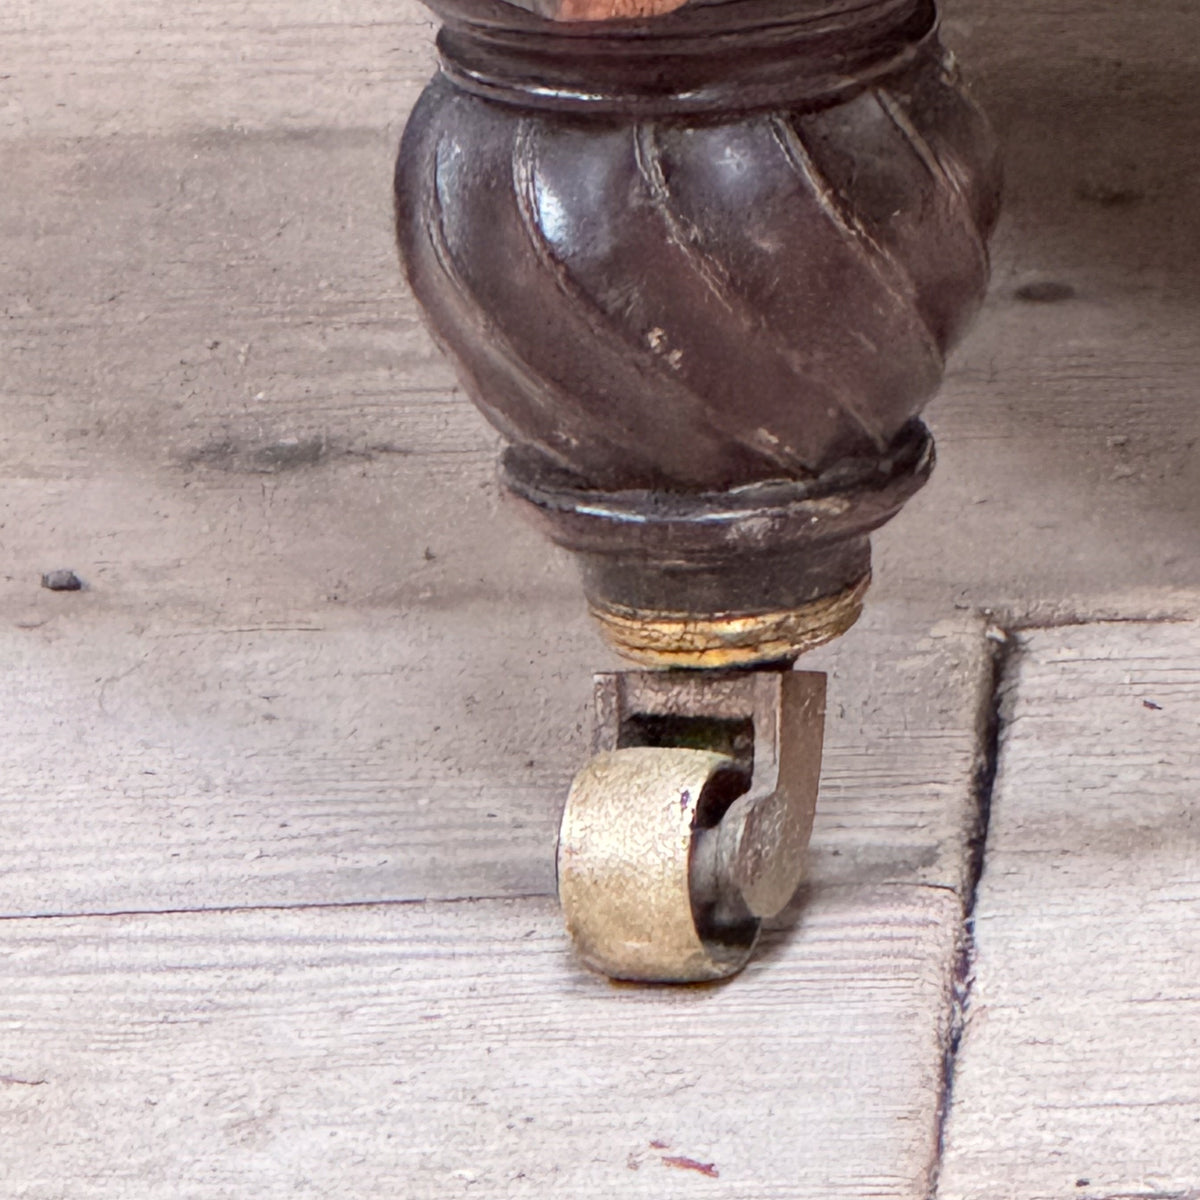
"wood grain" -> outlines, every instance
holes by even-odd
[[[0,336],[4,424],[0,442],[0,506],[5,563],[0,598],[21,622],[38,621],[40,562],[70,559],[108,605],[149,616],[176,605],[220,623],[278,622],[338,608],[374,609],[417,602],[436,585],[459,592],[531,590],[575,587],[569,573],[518,520],[496,526],[495,438],[456,388],[402,291],[389,212],[392,139],[379,134],[313,134],[288,138],[234,135],[171,143],[127,137],[93,145],[0,143],[0,170],[8,180],[0,284],[10,303]]]
[[[72,1198],[214,1199],[229,1196],[356,1198],[399,1194],[410,1200],[473,1196],[694,1197],[796,1200],[923,1198],[934,1154],[943,1029],[959,902],[936,888],[831,889],[819,895],[794,939],[777,942],[734,986],[681,989],[618,987],[580,972],[568,954],[555,905],[540,901],[133,918],[4,922],[0,998],[4,1035],[0,1130],[6,1143],[4,1195],[29,1200]],[[713,1166],[709,1176],[671,1159]]]
[[[12,193],[0,276],[13,300],[3,330],[0,503],[3,729],[19,751],[3,787],[0,912],[82,912],[527,894],[551,891],[554,834],[567,782],[586,754],[589,674],[613,662],[588,628],[572,566],[499,502],[493,467],[496,443],[428,341],[399,285],[387,202],[392,140],[381,134],[345,132],[0,144]],[[987,670],[979,622],[883,605],[877,624],[830,659],[843,678],[826,784],[829,878],[923,879],[956,887],[962,875],[977,721]],[[40,588],[43,571],[74,568],[88,589],[67,597]]]
[[[1039,631],[1024,639],[1009,693],[1007,724],[975,927],[977,958],[966,1032],[958,1061],[940,1197],[944,1200],[1040,1200],[1052,1197],[1193,1196],[1200,1183],[1200,961],[1200,820],[1197,815],[1200,720],[1200,627],[1129,624]]]
[[[433,17],[415,0],[236,0],[206,0],[168,7],[154,0],[52,0],[7,0],[0,14],[0,57],[4,61],[5,87],[0,96],[0,138],[39,135],[85,137],[223,129],[260,130],[373,127],[402,119],[433,69]]]
[[[167,6],[147,0],[12,0],[0,7],[0,296],[0,725],[5,747],[0,824],[0,912],[14,914],[293,904],[305,910],[10,921],[0,931],[0,1105],[5,1194],[27,1200],[103,1197],[573,1195],[924,1196],[931,1166],[959,901],[985,660],[978,610],[1009,620],[1200,611],[1200,450],[1196,396],[1198,106],[1194,64],[1200,9],[1190,1],[949,0],[945,26],[1005,142],[1011,184],[993,297],[932,414],[942,445],[936,481],[879,540],[870,622],[812,664],[833,669],[831,742],[817,833],[816,888],[800,928],[729,989],[699,993],[612,990],[574,970],[549,901],[328,909],[348,901],[546,892],[561,789],[584,751],[588,671],[609,664],[585,624],[570,566],[497,504],[491,434],[457,391],[400,285],[391,243],[390,172],[398,129],[432,65],[432,22],[413,0],[259,0]],[[1031,637],[1004,771],[1025,784],[1001,783],[974,1014],[964,1050],[943,1197],[1184,1196],[1196,1191],[1193,830],[1194,635],[1119,627]],[[41,571],[70,565],[89,589],[66,597],[39,588]],[[662,1163],[663,1157],[715,1164],[720,1179]],[[1024,796],[1026,839],[1002,815]]]
[[[939,439],[939,468],[931,485],[880,539],[880,572],[907,595],[955,595],[959,603],[991,609],[1017,625],[1089,618],[1197,612],[1200,566],[1200,410],[1194,402],[1200,363],[1197,321],[1200,239],[1192,193],[1200,162],[1200,104],[1194,84],[1200,9],[1186,0],[1158,0],[1133,6],[1114,0],[1038,0],[1000,5],[951,0],[943,5],[945,32],[1001,138],[1007,172],[1006,213],[995,243],[993,295],[977,327],[953,361],[947,386],[928,411]],[[937,542],[936,562],[921,552],[921,535]]]
[[[553,894],[556,830],[569,782],[589,754],[591,672],[605,657],[579,606],[528,603],[498,614],[494,602],[420,607],[382,620],[318,615],[287,624],[198,629],[181,622],[131,623],[88,608],[86,593],[49,599],[83,602],[43,626],[0,635],[0,735],[7,749],[0,799],[0,915],[113,912]],[[934,631],[869,629],[820,661],[832,670],[830,727],[817,832],[816,877],[827,883],[923,882],[960,888],[972,824],[976,726],[988,698],[988,661],[977,625],[966,622]]]
[[[599,21],[657,17],[671,12],[681,7],[688,0],[560,0],[550,13],[555,19],[565,21]],[[521,5],[537,11],[540,6],[536,0],[517,0]]]

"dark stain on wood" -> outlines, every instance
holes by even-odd
[[[694,1171],[710,1178],[719,1178],[719,1171],[714,1163],[703,1163],[686,1156],[665,1156],[661,1159],[664,1165],[679,1169]]]
[[[1039,280],[1022,286],[1016,290],[1015,294],[1018,300],[1033,303],[1054,303],[1066,301],[1074,298],[1076,294],[1075,289],[1070,285],[1062,282],[1049,280]]]

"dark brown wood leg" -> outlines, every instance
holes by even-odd
[[[504,478],[556,541],[579,554],[590,602],[621,650],[649,662],[692,661],[715,638],[733,663],[780,656],[841,632],[856,615],[869,570],[869,532],[890,518],[930,474],[933,446],[917,415],[941,382],[945,357],[974,315],[987,285],[987,241],[999,208],[995,145],[938,41],[932,0],[692,3],[643,20],[557,21],[499,1],[439,0],[443,69],[418,106],[404,139],[397,176],[398,229],[410,283],[475,402],[509,440]]]
[[[918,415],[942,381],[945,357],[976,313],[988,282],[988,239],[998,214],[999,174],[993,139],[938,40],[934,0],[527,0],[429,0],[445,23],[439,41],[443,67],[414,112],[402,145],[396,180],[398,234],[410,284],[475,403],[507,438],[504,480],[553,540],[577,553],[590,606],[619,652],[646,666],[730,668],[783,663],[845,631],[858,616],[870,575],[870,533],[896,514],[933,470],[933,443]]]

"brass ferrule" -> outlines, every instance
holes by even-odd
[[[813,601],[795,609],[752,614],[724,614],[702,615],[674,612],[636,610],[620,606],[591,604],[590,611],[599,623],[606,639],[621,656],[642,666],[673,669],[746,667],[795,657],[842,636],[859,620],[870,581],[869,573],[845,591]]]

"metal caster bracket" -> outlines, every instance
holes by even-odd
[[[752,954],[763,920],[778,915],[792,900],[802,880],[818,790],[824,730],[826,680],[823,674],[768,670],[757,672],[630,672],[597,675],[594,756],[575,779],[564,812],[558,851],[558,886],[567,926],[582,959],[593,969],[620,980],[683,983],[721,979],[741,971]]]

